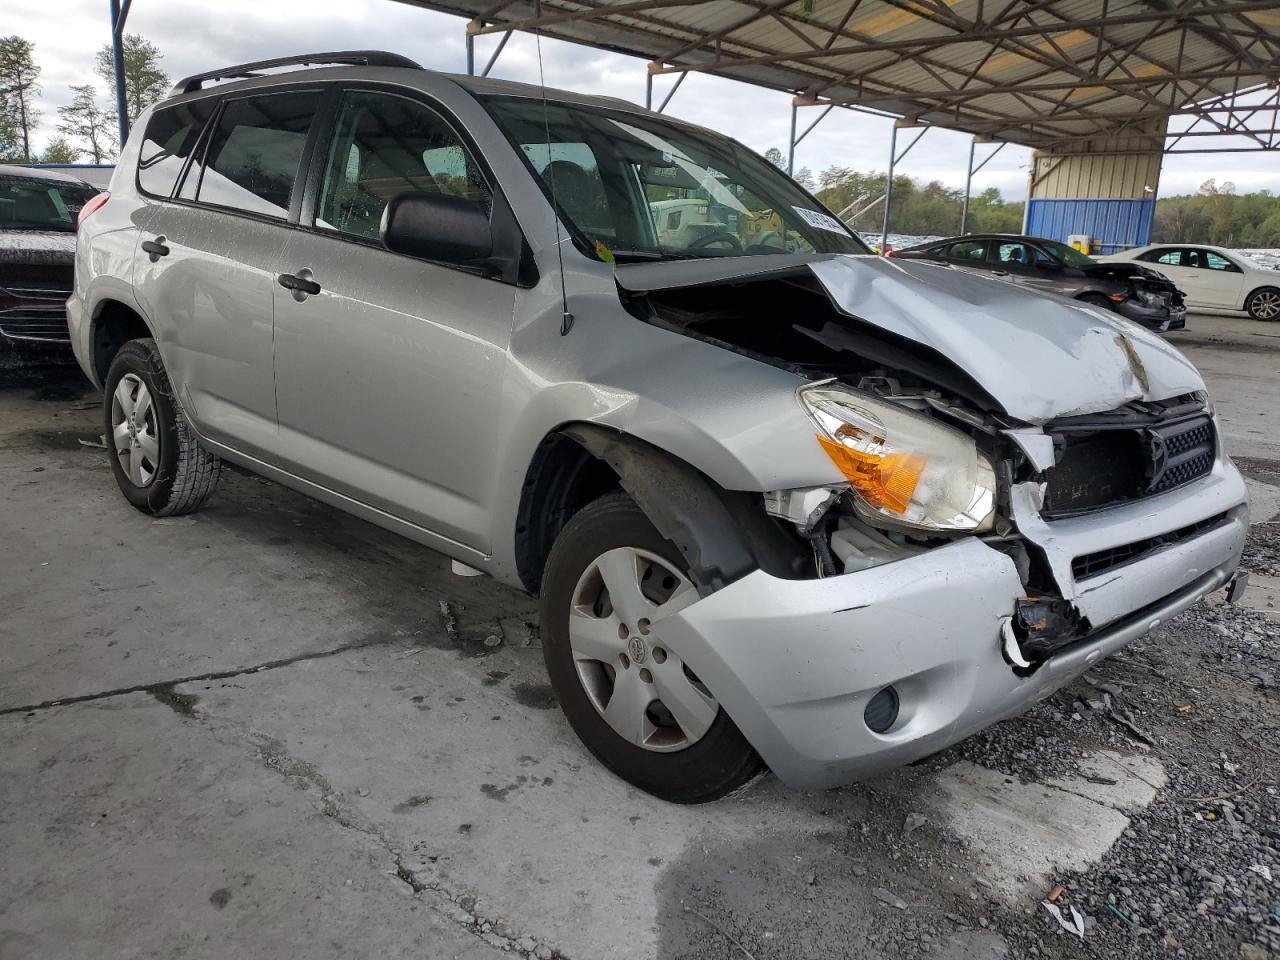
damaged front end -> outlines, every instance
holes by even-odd
[[[1021,587],[993,621],[989,641],[1017,678],[1030,677],[1059,652],[1096,636],[1104,627],[1177,593],[1191,576],[1143,586],[1133,604],[1081,602],[1109,575],[1171,544],[1192,539],[1226,520],[1241,498],[1218,515],[1169,528],[1152,499],[1209,476],[1219,462],[1216,429],[1197,374],[1176,352],[1079,316],[1069,307],[1031,295],[998,292],[999,303],[983,302],[993,284],[955,276],[949,304],[908,311],[923,290],[876,263],[838,257],[752,276],[724,276],[700,283],[651,282],[619,276],[623,304],[639,319],[791,371],[806,381],[796,393],[820,444],[846,482],[764,493],[764,509],[812,557],[798,575],[820,579],[867,571],[972,538],[1010,559]],[[1157,536],[1118,541],[1107,528],[1106,511],[1124,507],[1157,523]],[[1021,326],[991,319],[995,311],[1030,310]],[[1073,540],[1064,557],[1059,534],[1087,530]],[[1228,536],[1215,563],[1231,562]],[[906,267],[932,282],[929,265]],[[1027,332],[1036,336],[1035,351],[1021,349]],[[1004,338],[1004,350],[978,327]],[[893,304],[873,320],[876,307]]]

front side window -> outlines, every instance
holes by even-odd
[[[49,231],[70,233],[75,231],[77,215],[83,205],[99,191],[87,184],[60,181],[47,178],[0,174],[0,230]]]
[[[1068,267],[1079,268],[1087,268],[1098,264],[1090,256],[1067,244],[1052,240],[1041,240],[1037,242],[1042,244],[1047,252],[1035,248],[1036,262],[1044,262],[1054,265],[1053,257]]]
[[[198,174],[195,196],[197,201],[281,219],[287,218],[308,132],[320,98],[319,92],[307,91],[275,94],[234,100],[227,103],[212,135],[203,159],[203,169],[188,175]]]
[[[138,183],[143,192],[160,197],[169,197],[188,157],[194,149],[216,103],[212,98],[182,104],[156,111],[148,123],[139,155],[138,170]]]
[[[787,253],[868,253],[865,245],[773,165],[733,141],[697,128],[618,110],[501,96],[485,98],[483,104],[541,181],[580,240],[601,259],[648,260]]]
[[[1206,251],[1204,252],[1208,269],[1229,272],[1240,272],[1238,267],[1226,258],[1212,252]]]
[[[998,243],[995,248],[995,259],[1000,264],[1013,266],[1030,264],[1032,257],[1032,250],[1026,244],[1018,242]]]
[[[349,92],[344,96],[327,162],[316,227],[368,239],[378,239],[383,210],[392,198],[406,192],[436,193],[470,200],[489,213],[493,195],[474,158],[447,122],[430,107],[398,95],[368,92]]]

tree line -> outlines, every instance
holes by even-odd
[[[44,114],[40,102],[44,92],[34,44],[17,35],[0,37],[0,162],[74,163],[83,161],[98,164],[112,162],[118,151],[118,121],[115,106],[115,72],[112,45],[106,44],[96,54],[94,71],[106,89],[104,99],[100,101],[101,90],[95,82],[71,86],[72,102],[57,109],[57,132],[41,149],[34,143],[35,133]],[[125,83],[127,115],[130,125],[145,108],[166,96],[171,81],[160,65],[163,56],[157,47],[138,34],[127,34],[123,39],[123,71]]]
[[[1267,191],[1236,195],[1234,184],[1208,179],[1195,194],[1160,198],[1156,203],[1152,241],[1163,243],[1196,243],[1239,248],[1280,247],[1280,196]],[[796,173],[796,179],[855,230],[877,232],[882,224],[886,175],[882,172],[861,172],[833,165],[815,175],[805,167]],[[936,180],[925,183],[903,175],[895,175],[890,226],[892,233],[929,236],[959,233],[964,190],[949,187]],[[1004,201],[997,189],[991,188],[971,196],[966,229],[970,233],[1021,233],[1025,203]],[[782,153],[773,148],[764,155],[782,167]]]

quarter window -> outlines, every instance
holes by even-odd
[[[157,111],[149,121],[139,155],[138,168],[138,183],[143,192],[162,197],[170,196],[187,158],[195,147],[216,103],[211,98],[183,104]]]
[[[316,92],[295,92],[233,100],[227,104],[211,137],[196,190],[196,198],[201,202],[283,219],[287,218],[307,135],[321,95]]]
[[[344,97],[327,164],[316,227],[368,239],[377,239],[384,208],[393,197],[406,192],[436,193],[470,200],[489,213],[493,195],[475,160],[455,132],[439,114],[421,103],[392,94],[349,92]]]
[[[1182,266],[1182,249],[1175,249],[1164,248],[1145,252],[1136,259],[1146,262],[1158,263],[1170,266]]]

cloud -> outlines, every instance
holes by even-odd
[[[223,0],[215,4],[193,0],[136,0],[127,29],[144,35],[164,52],[163,67],[175,78],[220,66],[311,50],[386,49],[406,54],[430,68],[451,72],[465,71],[464,19],[384,0]],[[4,0],[18,33],[35,43],[44,89],[39,143],[55,132],[57,107],[69,103],[71,84],[97,81],[92,69],[96,51],[109,40],[107,5],[100,0]],[[518,34],[512,36],[492,72],[492,76],[644,102],[645,61],[564,42]],[[790,123],[790,95],[707,75],[690,74],[669,103],[669,115],[729,134],[760,153],[774,146],[785,153]],[[837,108],[799,144],[795,166],[816,171],[829,166],[883,170],[887,167],[891,121]],[[1171,157],[1166,160],[1161,187],[1162,194],[1192,192],[1209,176],[1233,180],[1240,190],[1274,188],[1274,164],[1263,154]],[[905,175],[963,187],[970,138],[966,134],[931,129],[896,169]],[[1026,193],[1029,150],[1009,145],[973,180],[975,193],[994,186],[1008,199],[1021,200]],[[496,34],[476,39],[476,70],[481,70],[500,39]],[[665,96],[676,78],[655,77],[655,107]],[[801,108],[797,128],[802,131],[818,116],[818,108]],[[900,152],[915,134],[900,130],[898,141]]]

